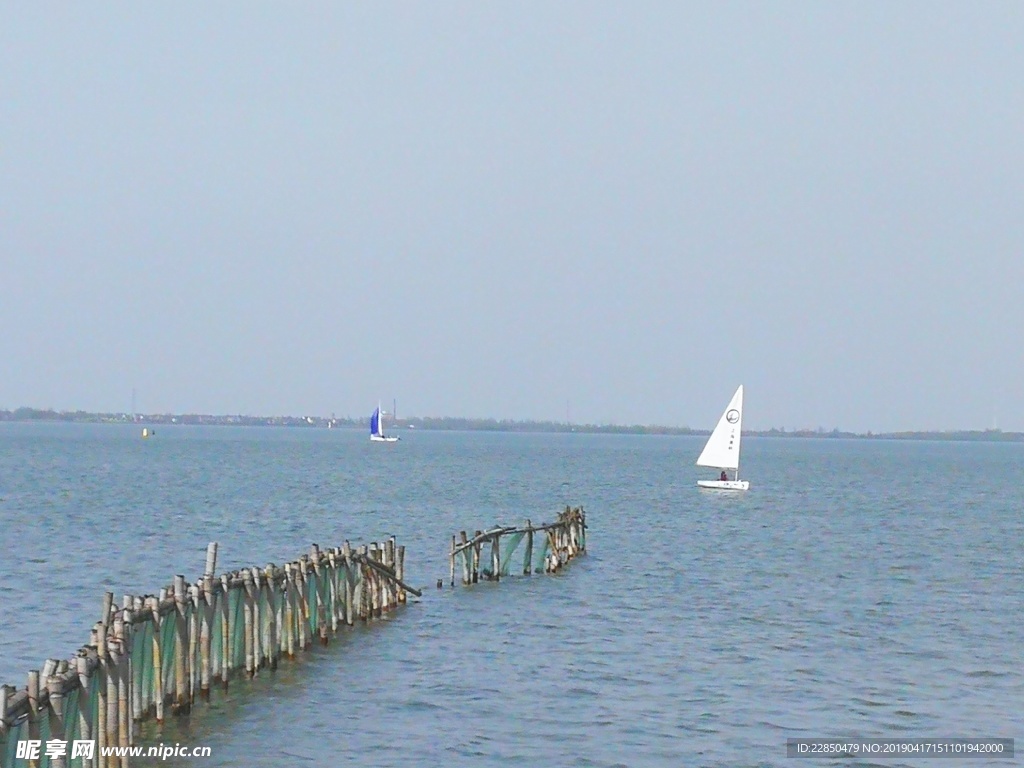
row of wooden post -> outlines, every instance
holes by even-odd
[[[503,567],[501,551],[501,537],[522,534],[526,541],[522,571],[524,575],[542,571],[546,573],[556,572],[570,560],[585,551],[585,535],[586,530],[585,513],[582,507],[571,507],[567,506],[555,522],[534,527],[528,518],[523,526],[499,526],[487,531],[476,530],[471,540],[463,530],[458,536],[452,535],[450,555],[450,584],[454,587],[457,561],[461,562],[462,584],[476,584],[482,577],[487,580],[499,580],[503,570],[511,572],[511,568]],[[535,568],[533,563],[535,538],[539,534],[546,538],[547,551],[542,568]],[[490,542],[490,567],[481,565],[483,545]]]
[[[150,718],[163,721],[168,705],[174,714],[188,714],[196,698],[208,699],[213,682],[226,687],[231,678],[244,672],[249,678],[264,668],[275,669],[280,658],[310,647],[317,637],[325,646],[340,626],[377,617],[405,602],[407,593],[422,594],[404,582],[404,549],[392,539],[353,550],[349,544],[323,551],[314,543],[309,553],[281,567],[245,568],[216,578],[217,543],[209,544],[203,578],[189,585],[181,574],[157,596],[125,596],[121,608],[115,608],[113,592],[105,594],[101,619],[93,626],[90,643],[69,660],[48,660],[41,671],[29,671],[27,686],[19,692],[11,686],[0,686],[0,759],[6,754],[10,738],[40,740],[41,724],[46,721],[51,739],[97,741],[93,757],[74,764],[94,768],[114,768],[128,765],[128,757],[102,757],[101,747],[134,745],[134,723]],[[55,768],[70,766],[69,755],[19,763],[34,768],[46,761]],[[77,719],[65,717],[70,695],[78,696]]]

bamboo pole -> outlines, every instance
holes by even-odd
[[[452,535],[450,554],[449,558],[450,560],[450,586],[454,587],[455,575],[455,561],[456,535]]]
[[[40,740],[40,729],[38,719],[38,715],[40,692],[40,674],[39,670],[30,670],[28,674],[27,684],[28,702],[28,734],[30,740]],[[30,768],[38,768],[39,764],[39,759],[31,759],[27,762]]]
[[[206,558],[204,572],[204,577],[208,577],[212,580],[215,575],[216,571],[216,563],[218,551],[218,542],[210,542],[207,547]]]
[[[176,640],[174,646],[174,663],[175,699],[173,710],[179,714],[187,714],[190,708],[188,686],[188,665],[187,661],[188,643],[186,617],[186,599],[185,580],[183,575],[177,574],[174,580],[174,600],[176,608],[175,621]]]
[[[264,572],[266,579],[266,585],[268,602],[267,615],[267,636],[268,640],[267,657],[268,665],[272,671],[276,670],[280,653],[280,626],[278,608],[278,588],[275,576],[276,570],[274,564],[268,564]]]
[[[9,730],[7,719],[8,704],[11,690],[6,684],[0,685],[0,741],[5,741]]]
[[[358,594],[358,615],[359,619],[365,622],[369,617],[369,607],[370,601],[368,577],[369,567],[366,563],[368,549],[368,545],[363,545],[357,550],[357,554],[360,565],[359,570],[359,578],[356,587]]]
[[[380,618],[385,609],[386,595],[386,586],[387,580],[383,577],[380,569],[374,569],[376,605],[376,609],[374,613],[374,618]],[[384,543],[381,542],[377,544],[376,557],[372,558],[378,565],[385,566],[385,554]]]
[[[103,746],[113,746],[107,743],[107,690],[108,664],[106,638],[106,626],[100,621],[95,628],[95,642],[98,662],[97,687],[97,721],[94,730],[97,743],[98,761],[99,768],[107,768],[108,763],[107,757],[103,755]]]
[[[204,575],[201,602],[201,609],[202,621],[200,629],[199,651],[200,657],[200,698],[208,701],[210,697],[212,652],[212,624],[216,601],[216,597],[213,591],[213,575]]]
[[[461,531],[460,533],[462,546],[461,552],[462,556],[463,576],[463,584],[467,585],[471,583],[471,574],[470,557],[467,552],[468,542],[466,531]]]
[[[327,552],[328,564],[328,571],[329,575],[327,587],[330,606],[330,628],[332,633],[336,635],[338,624],[338,607],[339,603],[338,596],[338,562],[335,550],[332,549]]]
[[[106,721],[107,741],[108,745],[116,747],[122,746],[120,729],[121,721],[121,701],[119,693],[121,677],[120,673],[123,662],[123,655],[120,642],[112,632],[107,641],[107,708]],[[122,764],[119,756],[112,756],[108,758],[108,765],[115,766]]]
[[[315,597],[315,607],[316,633],[321,645],[327,645],[329,641],[328,634],[328,625],[326,587],[327,572],[321,561],[321,553],[316,543],[311,545],[310,558],[312,573],[312,590]]]
[[[476,584],[479,580],[480,550],[480,543],[479,538],[482,532],[477,530],[474,535],[474,542],[472,548],[473,555],[472,568],[472,583]]]
[[[405,545],[398,545],[396,553],[396,572],[398,588],[398,599],[401,604],[407,603],[407,591],[404,583],[405,579]]]
[[[371,568],[368,573],[370,588],[370,613],[369,618],[380,617],[380,609],[379,580],[377,572]],[[371,562],[379,562],[378,544],[372,541],[369,545],[368,557]]]
[[[251,678],[255,675],[254,656],[253,595],[253,581],[251,572],[246,569],[243,573],[244,586],[240,596],[243,601],[244,643],[244,661],[246,675]]]
[[[143,684],[145,677],[144,663],[138,663],[134,658],[134,654],[131,663],[131,685],[130,690],[132,721],[137,722],[142,720],[144,716],[143,705],[144,701]],[[135,626],[139,617],[144,616],[144,601],[142,597],[134,596],[132,602],[131,620],[128,624],[128,630],[130,634],[130,642],[133,653],[136,646],[136,633],[141,633],[144,638],[145,625]],[[134,744],[134,726],[132,732],[132,741]]]
[[[298,621],[298,650],[306,650],[311,646],[310,627],[309,623],[310,613],[308,598],[308,579],[309,563],[307,558],[303,557],[298,561],[297,574],[297,609],[296,613]]]
[[[289,658],[294,658],[295,650],[294,628],[295,618],[294,600],[295,584],[295,574],[291,563],[286,563],[284,567],[286,577],[284,599],[284,620],[283,624],[285,635],[284,640],[285,646],[284,650]]]
[[[83,650],[79,651],[79,655],[76,659],[76,668],[81,689],[78,711],[79,715],[79,735],[82,740],[90,741],[94,739],[91,714],[90,697],[91,682],[93,671],[89,663],[89,659]],[[94,768],[96,761],[95,750],[91,758],[83,759],[82,768]]]
[[[231,646],[231,620],[229,598],[230,593],[229,586],[229,579],[228,575],[221,575],[221,590],[219,595],[220,609],[221,633],[220,677],[223,690],[228,690],[232,661],[231,656],[233,650]]]
[[[114,638],[118,652],[118,657],[116,663],[116,681],[118,746],[127,747],[131,739],[130,728],[129,670],[130,654],[127,638],[125,611],[114,619]],[[122,756],[121,765],[126,768],[127,764],[127,756]]]
[[[201,622],[199,642],[200,670],[200,699],[209,700],[212,675],[212,651],[213,619],[216,607],[216,595],[214,590],[218,542],[210,542],[207,547],[202,587],[202,595]]]
[[[187,693],[190,708],[195,701],[200,684],[199,679],[200,673],[198,660],[201,629],[201,620],[202,610],[200,600],[200,584],[189,584],[186,589],[186,604],[189,609],[186,624],[186,631],[188,639],[187,648]]]
[[[398,567],[397,556],[398,548],[395,536],[391,536],[386,543],[385,551],[386,555],[386,565],[394,572],[398,575]],[[396,582],[388,580],[387,584],[388,590],[388,606],[390,610],[398,606],[400,599],[399,594],[401,589]]]
[[[354,594],[354,567],[350,542],[346,540],[343,542],[342,551],[342,556],[344,567],[344,585],[345,593],[344,597],[345,609],[345,622],[349,627],[354,624],[355,617]]]
[[[8,707],[12,689],[4,683],[0,687],[0,743],[6,740],[9,729],[7,718]]]
[[[46,679],[46,688],[48,692],[50,731],[51,739],[57,739],[66,740],[66,729],[64,707],[65,696],[62,683],[62,678],[55,674],[50,674]],[[55,757],[50,762],[51,768],[67,768],[66,753]]]
[[[160,613],[158,598],[149,598],[146,603],[152,611],[153,634],[152,641],[152,668],[153,690],[153,705],[155,709],[155,716],[158,723],[162,723],[164,719],[164,700],[162,638],[162,617]]]
[[[524,575],[529,575],[532,573],[533,539],[534,534],[530,519],[527,519],[525,524],[526,534],[526,542],[524,558],[523,571]]]
[[[263,636],[263,609],[262,605],[263,593],[262,574],[258,568],[252,567],[248,569],[253,581],[253,602],[252,606],[253,618],[253,645],[254,675],[263,665],[265,640]]]

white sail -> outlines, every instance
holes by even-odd
[[[743,402],[743,386],[741,385],[737,390],[726,408],[706,444],[696,463],[700,466],[737,470],[739,465]]]

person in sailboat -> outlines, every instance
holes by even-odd
[[[724,482],[728,481],[728,477],[726,472],[727,471],[723,470],[720,475],[720,481]]]

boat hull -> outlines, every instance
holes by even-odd
[[[374,442],[386,442],[390,443],[392,442],[396,442],[400,439],[398,437],[371,435],[370,440]]]
[[[731,480],[721,481],[723,480],[702,480],[697,482],[698,487],[716,490],[741,491],[745,491],[749,489],[749,481]]]

